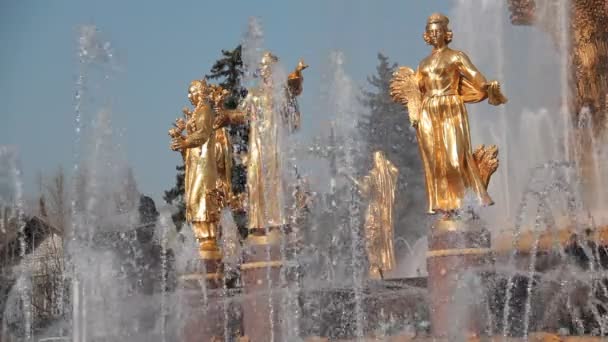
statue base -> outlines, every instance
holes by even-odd
[[[182,307],[186,312],[182,326],[180,340],[185,342],[206,341],[223,341],[225,328],[224,313],[225,300],[221,294],[221,290],[217,290],[203,289],[203,284],[207,281],[205,273],[194,274],[188,274],[188,280],[183,282],[186,288],[180,289],[180,299]],[[198,288],[195,288],[195,283],[199,283]]]
[[[190,261],[185,272],[178,277],[182,305],[188,312],[183,323],[181,341],[223,341],[227,322],[225,322],[226,303],[224,291],[224,280],[222,255],[215,241],[211,240],[199,241],[199,259]],[[228,311],[234,311],[233,307]]]
[[[486,328],[484,319],[487,315],[486,291],[484,285],[487,281],[486,268],[493,264],[491,249],[490,233],[482,224],[479,219],[455,218],[442,218],[436,221],[432,228],[429,238],[427,255],[428,285],[430,304],[431,330],[432,336],[436,338],[461,337],[473,337],[480,336]]]
[[[241,278],[243,286],[244,299],[242,303],[244,334],[252,341],[268,341],[272,335],[276,341],[282,340],[281,322],[282,318],[280,291],[272,291],[281,287],[280,277],[283,265],[281,246],[284,237],[281,229],[276,228],[262,234],[251,232],[246,241],[243,252],[243,263],[241,267]]]
[[[211,240],[206,240],[199,243],[199,259],[191,261],[188,266],[186,272],[179,277],[182,288],[191,289],[199,289],[201,286],[201,281],[203,281],[208,289],[215,289],[223,287],[224,280],[224,276],[222,259],[222,255],[216,242]]]

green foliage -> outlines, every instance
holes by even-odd
[[[221,80],[219,85],[230,91],[230,95],[224,104],[226,108],[233,109],[237,107],[239,102],[246,94],[246,89],[241,86],[241,82],[243,74],[242,48],[239,44],[234,50],[221,50],[222,57],[215,62],[212,67],[209,74],[205,76],[206,79],[211,80]]]

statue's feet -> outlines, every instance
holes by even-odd
[[[206,238],[204,239],[198,239],[199,247],[199,254],[202,259],[208,260],[212,260],[221,259],[221,254],[218,243],[215,238]]]
[[[211,238],[209,239],[205,239],[199,240],[199,246],[201,250],[210,251],[220,250],[219,249],[219,247],[215,239]]]

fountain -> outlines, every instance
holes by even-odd
[[[454,45],[466,52],[478,68],[504,82],[504,93],[510,95],[509,106],[468,105],[472,143],[496,143],[500,152],[493,146],[486,145],[465,156],[475,169],[458,166],[458,177],[480,180],[476,188],[468,183],[461,192],[440,184],[454,182],[454,177],[442,180],[441,165],[427,169],[426,179],[437,189],[429,199],[429,211],[436,211],[425,237],[416,242],[393,238],[393,222],[381,213],[392,210],[393,202],[378,200],[396,192],[391,176],[398,173],[384,154],[377,152],[374,167],[361,167],[362,154],[366,151],[358,126],[364,115],[359,89],[344,69],[349,57],[336,50],[330,54],[321,107],[332,120],[326,132],[310,144],[295,133],[308,114],[298,106],[297,97],[305,88],[306,64],[300,60],[291,74],[285,71],[287,62],[265,50],[260,21],[251,20],[242,45],[243,83],[249,90],[237,108],[226,108],[228,91],[205,80],[194,80],[187,91],[193,107],[171,129],[172,148],[184,156],[186,223],[179,233],[171,218],[180,209],[170,204],[157,209],[151,199],[139,193],[111,122],[112,108],[96,106],[88,89],[107,89],[115,71],[114,49],[93,26],[82,27],[79,39],[79,76],[76,81],[74,174],[67,228],[60,231],[46,215],[26,212],[17,152],[9,148],[0,148],[0,248],[1,341],[385,341],[466,340],[517,341],[599,341],[608,335],[608,225],[605,158],[606,62],[605,10],[600,1],[455,1],[449,26],[454,29]],[[412,69],[398,68],[390,91],[395,100],[406,105],[420,144],[427,146],[428,112],[455,105],[430,106],[413,82],[417,75]],[[474,102],[486,97],[495,105],[506,102],[498,82],[479,81],[469,69],[468,89],[452,94],[437,94],[436,98],[467,96]],[[233,153],[229,125],[249,125],[248,158]],[[441,29],[448,27],[446,16],[430,16],[425,39],[441,54]],[[233,162],[247,165],[247,196],[233,191]],[[391,249],[407,245],[407,256],[393,260]],[[515,55],[513,46],[530,48],[528,56]],[[508,22],[509,11],[512,24],[537,26],[514,30]],[[496,204],[482,208],[489,202],[486,189]],[[248,212],[246,224],[236,215]],[[582,39],[588,27],[593,39]]]

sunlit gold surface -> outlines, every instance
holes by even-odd
[[[398,175],[398,170],[384,155],[380,150],[374,153],[374,164],[370,173],[357,183],[360,190],[364,197],[368,198],[368,204],[365,219],[365,235],[366,249],[370,265],[370,269],[369,273],[372,278],[380,278],[380,272],[384,272],[392,270],[395,265],[393,218],[393,211],[395,196],[396,183]]]
[[[448,47],[453,35],[448,26],[448,18],[440,14],[433,14],[428,18],[424,40],[433,46],[432,53],[421,61],[414,76],[408,68],[399,68],[392,81],[391,94],[395,101],[405,104],[418,100],[412,97],[420,96],[421,101],[418,113],[410,113],[410,118],[416,121],[411,123],[416,128],[423,165],[428,196],[427,211],[432,214],[438,211],[448,212],[461,208],[466,193],[471,192],[482,206],[493,203],[487,192],[487,188],[472,151],[468,118],[465,103],[489,99],[489,103],[496,105],[507,102],[497,81],[488,82],[471,62],[466,54]],[[416,95],[415,88],[411,83],[415,81],[420,93]],[[417,110],[415,104],[410,110]]]
[[[418,76],[415,71],[408,67],[400,67],[394,74],[390,86],[390,94],[393,100],[406,106],[407,106],[410,123],[413,127],[417,127],[420,117],[419,117],[422,104],[422,94],[420,90]]]
[[[225,111],[221,117],[216,121],[215,128],[226,124],[250,121],[249,146],[249,153],[247,159],[247,194],[248,227],[252,229],[281,226],[287,223],[283,206],[283,192],[282,175],[280,161],[280,147],[282,135],[299,127],[300,117],[295,97],[301,93],[303,78],[301,73],[307,66],[303,61],[299,62],[295,70],[288,78],[288,87],[285,91],[286,101],[282,106],[276,106],[276,93],[272,78],[272,68],[279,59],[267,51],[263,56],[260,66],[261,80],[257,87],[250,89],[248,94],[235,111]]]
[[[489,184],[490,178],[495,172],[499,166],[499,162],[497,157],[498,153],[498,147],[495,145],[486,146],[481,144],[473,153],[473,158],[478,167],[480,173],[480,177],[486,190]]]

